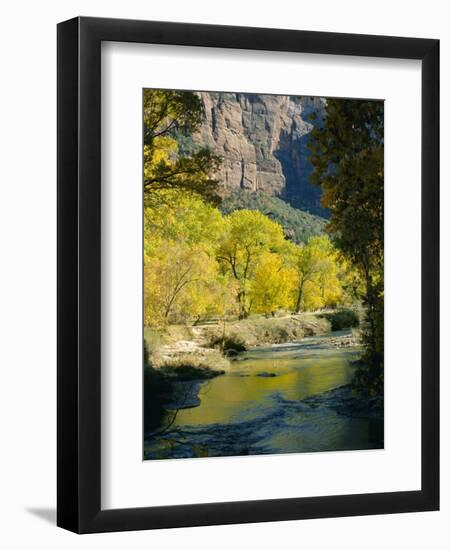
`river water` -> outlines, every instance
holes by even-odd
[[[206,381],[178,383],[179,402],[173,404],[173,408],[186,407],[179,410],[171,427],[161,436],[144,441],[144,458],[151,459],[201,457],[367,449],[383,447],[383,418],[360,410],[354,412],[348,390],[334,390],[350,383],[354,368],[351,363],[361,355],[359,348],[336,348],[329,344],[329,335],[305,338],[299,342],[255,348],[238,355],[229,373]],[[332,336],[346,334],[334,332]]]

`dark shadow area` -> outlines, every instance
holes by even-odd
[[[320,187],[312,184],[309,179],[313,168],[309,160],[310,152],[308,148],[308,144],[311,138],[309,133],[301,136],[296,136],[283,130],[280,133],[278,149],[273,152],[273,154],[281,164],[286,183],[284,200],[294,207],[325,218],[329,218],[329,211],[321,205],[321,197],[322,191]]]
[[[53,525],[56,525],[56,508],[36,508],[26,508],[27,512]]]

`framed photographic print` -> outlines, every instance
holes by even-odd
[[[80,533],[436,510],[439,505],[439,40],[80,17],[58,24],[58,526]]]

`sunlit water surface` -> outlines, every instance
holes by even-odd
[[[170,429],[160,437],[146,439],[144,446],[144,456],[148,459],[177,458],[216,456],[367,449],[383,447],[383,419],[345,414],[334,407],[333,397],[317,401],[309,399],[349,383],[355,368],[350,363],[359,357],[360,349],[334,348],[328,345],[326,336],[306,338],[299,342],[252,349],[239,355],[232,365],[231,372],[201,383],[180,383],[179,389],[180,395],[190,395],[198,406],[180,409]]]

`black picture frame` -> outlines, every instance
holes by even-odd
[[[85,533],[316,518],[438,510],[439,506],[439,40],[209,25],[77,17],[58,25],[58,265],[58,394],[57,525],[77,533]],[[422,277],[421,438],[421,490],[414,491],[216,503],[105,510],[101,510],[101,379],[100,356],[101,352],[100,189],[101,150],[100,145],[101,105],[100,74],[101,70],[100,51],[102,41],[110,41],[279,51],[422,60]]]

